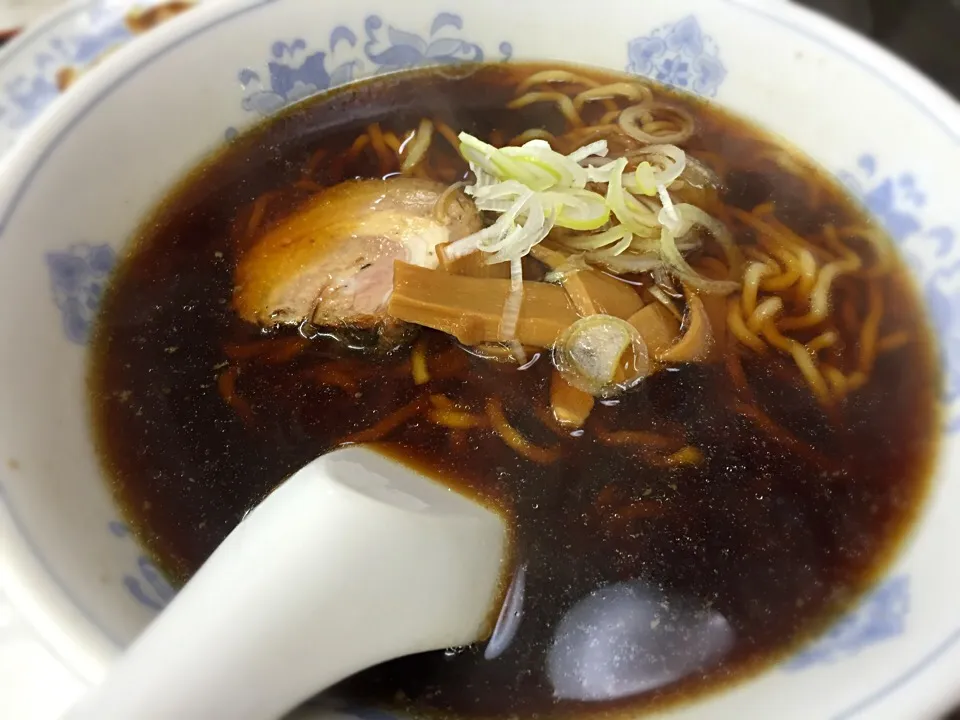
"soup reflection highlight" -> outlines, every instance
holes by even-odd
[[[99,449],[120,502],[145,545],[174,579],[185,582],[249,509],[305,462],[344,444],[370,442],[502,510],[516,538],[514,577],[491,639],[477,646],[401,659],[361,673],[336,689],[351,700],[432,715],[523,717],[640,710],[691,697],[756,672],[816,634],[865,591],[897,547],[923,499],[934,439],[937,374],[922,308],[890,241],[823,172],[791,148],[717,107],[634,77],[573,68],[510,64],[391,74],[308,100],[239,138],[188,176],[146,223],[106,292],[94,342],[90,384]]]

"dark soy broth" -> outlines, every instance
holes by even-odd
[[[733,342],[724,362],[671,366],[620,397],[598,403],[581,431],[558,432],[549,419],[550,358],[541,357],[524,369],[474,356],[445,334],[424,329],[413,337],[426,356],[431,379],[421,386],[412,382],[409,338],[384,351],[371,334],[343,328],[297,328],[261,329],[240,320],[232,311],[233,271],[248,227],[275,224],[320,188],[354,177],[377,177],[393,172],[372,149],[349,150],[371,124],[401,139],[426,116],[501,145],[529,127],[562,134],[564,119],[550,103],[506,110],[517,84],[540,66],[500,65],[390,75],[305,102],[231,143],[183,182],[144,226],[113,278],[100,313],[90,369],[90,395],[99,450],[117,497],[142,541],[175,582],[184,582],[249,510],[283,479],[313,458],[374,427],[390,451],[503,509],[515,533],[517,558],[526,568],[525,599],[517,632],[499,658],[484,659],[484,645],[397,660],[354,677],[339,689],[353,701],[445,715],[514,717],[639,709],[690,696],[761,669],[822,628],[865,589],[895,550],[924,495],[933,445],[937,375],[922,309],[900,265],[880,277],[864,274],[837,282],[834,306],[845,308],[837,323],[847,353],[856,351],[861,335],[843,328],[873,321],[876,357],[867,383],[826,412],[816,403],[787,356],[749,353]],[[778,222],[815,245],[821,228],[869,225],[861,210],[825,176],[779,142],[713,106],[654,87],[656,93],[695,115],[697,131],[684,148],[720,178],[717,204],[731,213],[771,202]],[[560,645],[577,644],[563,624],[592,593],[595,629],[632,601],[665,608],[620,651],[657,656],[611,684],[609,693],[583,697],[550,674]],[[533,445],[551,451],[547,463],[521,456],[489,427],[447,428],[425,420],[431,397],[442,395],[463,412],[486,417],[493,407]],[[449,142],[437,133],[424,174],[451,184],[468,170]],[[697,463],[673,462],[614,432],[647,433],[649,443],[674,440],[699,452]],[[733,235],[745,247],[757,242],[752,229],[734,222]],[[882,301],[882,318],[869,321],[868,294]],[[604,83],[621,77],[579,70]],[[378,422],[397,419],[385,432]],[[530,274],[544,270],[530,259]]]

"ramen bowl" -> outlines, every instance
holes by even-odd
[[[241,131],[304,97],[356,79],[405,68],[468,61],[557,60],[634,73],[702,95],[784,137],[840,178],[889,232],[923,292],[939,345],[943,374],[942,423],[930,490],[913,530],[874,587],[844,618],[782,663],[730,688],[660,711],[669,718],[933,718],[960,698],[960,568],[948,555],[960,542],[960,391],[960,211],[955,200],[956,168],[960,166],[960,111],[956,103],[917,73],[873,45],[815,14],[776,0],[610,0],[602,5],[565,4],[561,14],[551,1],[469,3],[422,0],[401,5],[383,0],[322,6],[305,0],[248,0],[205,4],[117,53],[76,83],[6,161],[0,176],[0,447],[4,583],[12,599],[66,663],[92,683],[174,594],[120,517],[94,450],[85,385],[86,347],[102,290],[125,244],[157,201],[199,160]]]

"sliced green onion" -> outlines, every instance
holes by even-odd
[[[460,152],[462,156],[475,166],[499,179],[511,179],[519,181],[532,189],[544,189],[550,186],[554,176],[548,172],[529,163],[521,162],[504,154],[501,150],[478,139],[466,133],[460,133],[459,138],[461,142]]]
[[[643,206],[631,195],[623,189],[622,176],[627,164],[625,157],[615,161],[615,166],[611,172],[606,195],[607,203],[619,221],[633,233],[644,236],[652,235],[651,230],[657,226],[658,222],[656,215]]]
[[[621,225],[619,225],[599,233],[574,237],[565,237],[560,241],[569,248],[580,250],[598,250],[620,242],[625,238],[633,238],[633,234],[628,229]]]
[[[671,144],[660,144],[647,146],[631,153],[631,157],[650,157],[663,167],[660,169],[654,169],[653,186],[661,185],[669,187],[673,182],[681,176],[687,166],[687,159],[686,154],[681,148]]]
[[[599,140],[580,148],[567,155],[567,158],[576,163],[581,163],[591,157],[605,157],[608,152],[607,140]]]
[[[618,166],[618,161],[614,160],[602,165],[586,167],[588,182],[603,184],[607,184]],[[621,174],[624,170],[620,170]]]
[[[732,272],[737,273],[743,261],[742,254],[730,232],[724,224],[698,207],[687,203],[683,203],[673,206],[680,219],[679,227],[675,235],[681,237],[687,234],[694,225],[699,225],[707,230],[721,248]]]
[[[490,247],[500,244],[508,235],[516,230],[517,226],[515,221],[525,210],[527,204],[533,198],[534,194],[532,190],[528,190],[515,201],[497,220],[494,224],[475,233],[454,242],[449,245],[446,252],[448,258],[454,260],[480,250],[491,252]]]
[[[634,238],[633,234],[628,231],[623,234],[622,239],[613,245],[603,249],[591,253],[591,257],[595,259],[600,259],[619,256],[630,248]]]
[[[585,169],[568,157],[554,151],[546,141],[536,139],[530,141],[519,147],[505,147],[500,150],[506,156],[524,162],[530,163],[550,174],[554,179],[553,184],[542,189],[559,186],[564,187],[583,188],[587,181],[587,174]]]
[[[522,304],[523,285],[522,278],[522,265],[520,259],[510,260],[511,281],[510,292],[504,304],[502,312],[499,330],[499,336],[501,341],[509,342],[515,339],[517,325]]]
[[[686,261],[682,252],[697,247],[699,242],[685,237],[694,225],[702,225],[716,240],[726,255],[731,268],[739,268],[740,253],[724,225],[691,204],[674,204],[667,187],[683,173],[688,163],[684,151],[672,144],[652,145],[632,153],[630,157],[646,157],[632,173],[626,173],[628,158],[620,158],[598,166],[597,161],[608,153],[607,141],[593,142],[565,156],[557,152],[544,140],[534,139],[518,147],[497,148],[466,133],[460,133],[460,150],[476,177],[476,182],[464,191],[473,198],[478,209],[501,215],[491,226],[451,244],[446,252],[451,259],[478,251],[487,253],[487,263],[517,262],[556,227],[579,232],[601,231],[593,234],[563,237],[561,242],[575,250],[586,251],[585,260],[618,272],[639,272],[666,267],[681,280],[705,292],[725,293],[737,288],[737,283],[701,278]],[[585,188],[586,183],[607,184],[605,195]],[[607,228],[614,217],[617,223]]]
[[[569,189],[561,191],[551,191],[545,194],[554,202],[557,209],[557,226],[573,230],[588,231],[599,229],[608,223],[610,218],[610,210],[603,195],[584,189]]]
[[[538,139],[532,140],[519,147],[496,148],[466,133],[460,133],[460,152],[473,166],[501,180],[516,180],[539,192],[556,187],[573,188],[583,188],[587,181],[587,173],[576,158],[572,158],[554,151],[546,141]],[[584,158],[589,157],[596,151],[606,152],[606,146],[595,143],[580,149],[588,151]]]
[[[555,213],[547,216],[541,203],[534,198],[529,204],[528,212],[522,227],[500,243],[492,246],[486,251],[494,254],[486,260],[490,264],[496,264],[501,262],[518,260],[528,254],[531,248],[543,240],[552,228],[555,221]]]
[[[666,187],[662,185],[657,185],[657,192],[661,200],[662,205],[662,209],[658,216],[658,220],[662,225],[667,226],[665,219],[672,225],[676,225],[680,222],[680,218],[671,199]]]
[[[571,325],[560,337],[554,347],[553,357],[555,366],[567,382],[578,389],[599,397],[612,397],[636,385],[649,373],[650,367],[646,344],[635,327],[622,319],[608,315],[596,314],[582,318]],[[623,379],[617,379],[622,369]]]
[[[656,175],[653,166],[648,162],[644,161],[637,166],[634,177],[636,189],[641,193],[648,196],[653,196],[657,194],[657,188]]]
[[[664,259],[676,276],[682,281],[706,293],[725,295],[739,288],[739,282],[711,280],[701,276],[689,265],[676,245],[675,237],[665,225],[661,231],[661,253]]]

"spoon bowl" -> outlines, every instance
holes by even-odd
[[[273,720],[336,682],[367,667],[408,654],[469,644],[487,637],[492,627],[508,547],[506,525],[496,513],[368,447],[351,446],[317,458],[284,482],[243,519],[171,603],[144,632],[97,687],[65,716],[65,720],[116,718],[200,720],[219,716],[236,720]]]

